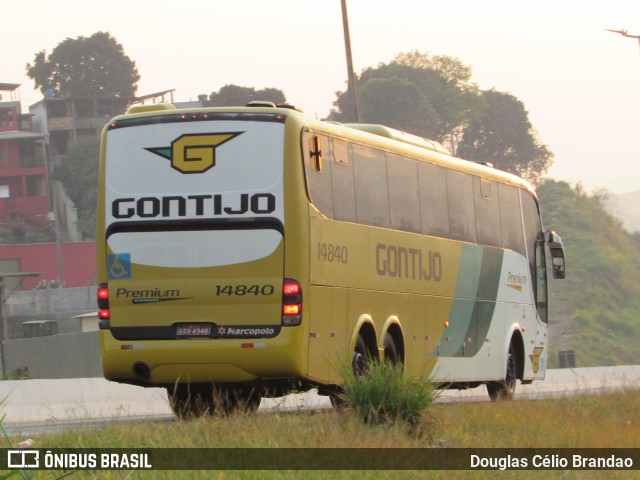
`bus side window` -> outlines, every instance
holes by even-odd
[[[348,146],[346,142],[335,139],[331,139],[331,153],[334,161],[331,168],[331,178],[334,218],[340,220],[352,222],[356,222],[355,196],[353,173],[353,167],[349,159],[349,155]],[[327,164],[331,162],[325,162],[325,169]]]
[[[492,246],[501,246],[501,239],[500,216],[497,183],[477,177],[473,177],[474,189],[474,197],[477,235],[479,243]]]
[[[391,154],[387,154],[387,167],[389,194],[389,204],[391,220],[391,226],[396,229],[419,233],[421,231],[420,224],[420,207],[418,187],[417,162],[410,159]]]
[[[526,251],[524,244],[522,217],[519,192],[517,187],[505,184],[499,184],[499,195],[502,241],[502,246],[507,249],[510,249],[526,256]]]
[[[329,157],[329,139],[325,136],[309,132],[305,132],[303,139],[303,150],[309,193],[311,200],[316,208],[327,217],[332,218],[334,213],[333,210],[333,205],[331,181],[331,162],[325,160]]]
[[[447,189],[449,209],[451,238],[476,243],[476,230],[472,178],[469,174],[448,170],[446,175],[447,177]]]
[[[350,160],[349,149],[349,145],[345,142],[334,138],[332,144],[333,148],[332,153],[334,162],[342,166],[348,166],[351,164]]]
[[[419,199],[421,215],[421,232],[428,235],[434,235],[447,237],[449,234],[449,210],[447,197],[446,171],[444,168],[424,163],[418,163]]]
[[[544,241],[541,237],[536,243],[535,255],[536,273],[536,304],[539,317],[543,323],[548,323],[548,299],[546,266],[545,245]]]
[[[383,151],[358,145],[352,145],[352,154],[355,184],[356,204],[357,222],[364,224],[385,227],[390,227],[388,186],[386,164],[386,156]]]
[[[534,290],[534,298],[541,321],[547,324],[547,288],[546,265],[544,245],[544,237],[538,207],[534,198],[524,191],[521,191],[521,197],[523,216],[525,231],[525,239],[532,283]]]

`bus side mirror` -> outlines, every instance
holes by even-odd
[[[565,271],[566,263],[563,244],[560,236],[552,230],[550,230],[545,233],[545,240],[549,248],[551,254],[551,258],[553,274],[554,279],[565,279]]]

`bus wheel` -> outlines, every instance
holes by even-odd
[[[329,393],[329,397],[332,407],[336,409],[342,409],[347,406],[347,402],[346,395],[342,388],[338,388]]]
[[[182,384],[167,388],[169,401],[172,410],[177,417],[181,419],[190,419],[212,414],[215,406],[212,395],[213,391],[209,385],[191,384],[186,385]]]
[[[512,400],[515,393],[518,367],[515,351],[513,344],[511,344],[509,350],[507,358],[507,367],[505,381],[487,383],[487,388],[491,401],[500,400]]]
[[[361,376],[365,375],[369,373],[369,356],[364,339],[360,333],[358,335],[352,359],[352,368],[353,374],[357,376]]]
[[[216,387],[204,383],[204,385],[179,385],[168,389],[169,402],[174,413],[180,419],[196,418],[217,413],[225,415],[231,414],[237,411],[244,413],[253,413],[258,410],[261,400],[261,393],[252,388]]]
[[[235,412],[239,412],[247,414],[254,413],[258,410],[261,400],[261,393],[256,389],[249,387],[230,387],[217,390],[214,394],[214,402],[218,405],[220,412],[227,414],[231,414]]]
[[[384,361],[389,362],[393,367],[398,366],[399,360],[396,346],[392,336],[388,332],[385,336],[383,345],[384,349]]]

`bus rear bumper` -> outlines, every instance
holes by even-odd
[[[301,329],[293,328],[275,338],[267,339],[182,340],[120,341],[114,338],[109,331],[101,331],[100,338],[103,372],[106,379],[119,382],[148,386],[166,386],[178,383],[245,383],[268,379],[303,378],[305,370]]]

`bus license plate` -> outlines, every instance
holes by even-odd
[[[180,325],[177,327],[176,336],[181,337],[187,336],[196,337],[206,337],[210,336],[211,330],[211,325],[201,324],[192,324],[188,325]]]

